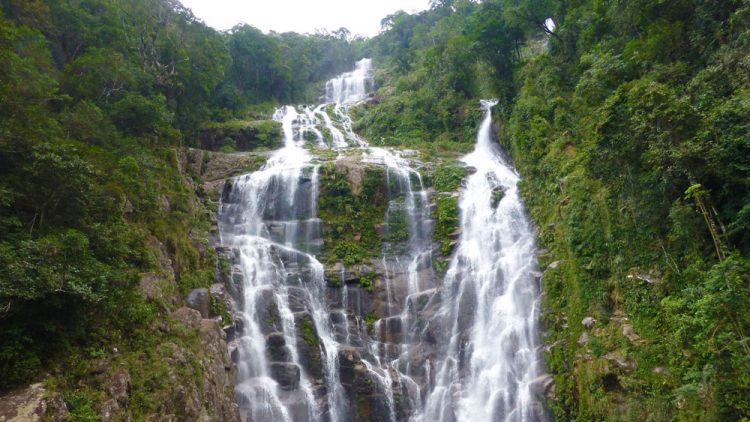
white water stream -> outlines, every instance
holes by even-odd
[[[478,134],[475,150],[461,160],[477,171],[469,176],[459,204],[461,215],[461,239],[444,281],[441,315],[447,318],[450,340],[445,354],[438,364],[434,387],[428,396],[422,415],[417,419],[423,421],[529,421],[543,419],[543,413],[532,397],[529,384],[540,374],[541,364],[538,348],[536,320],[538,315],[539,292],[533,275],[536,269],[534,233],[521,201],[517,185],[520,177],[505,160],[491,137],[491,109],[497,102],[482,101],[485,116]]]
[[[531,274],[535,268],[534,234],[518,195],[516,171],[506,163],[491,137],[491,102],[482,102],[486,115],[479,132],[475,151],[462,159],[477,171],[468,177],[460,201],[462,236],[441,287],[432,270],[432,227],[430,197],[421,176],[401,152],[371,147],[353,131],[348,107],[365,99],[373,89],[371,61],[363,58],[354,70],[326,83],[326,103],[312,108],[281,107],[273,117],[282,122],[284,146],[273,154],[261,170],[235,178],[223,197],[220,215],[222,243],[239,251],[239,263],[243,276],[237,386],[238,402],[251,422],[300,421],[351,421],[353,404],[341,380],[341,356],[357,348],[360,361],[381,397],[382,414],[371,416],[376,421],[526,421],[543,419],[543,414],[530,392],[529,383],[540,374],[536,325],[539,291]],[[390,201],[385,219],[387,230],[406,229],[402,240],[384,243],[382,260],[387,308],[368,333],[364,328],[361,298],[351,295],[344,281],[346,269],[341,267],[342,287],[333,290],[326,284],[324,267],[316,258],[322,244],[322,222],[317,218],[318,166],[305,146],[307,142],[323,148],[361,148],[363,162],[385,167]],[[428,301],[440,307],[430,323],[441,324],[447,343],[424,348],[425,323],[420,312]]]

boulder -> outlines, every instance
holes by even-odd
[[[590,316],[588,316],[584,318],[581,323],[587,329],[591,329],[594,325],[596,323],[596,319]]]
[[[188,296],[186,300],[187,306],[200,312],[202,318],[210,318],[211,296],[209,290],[205,288],[199,288],[191,291]]]
[[[46,421],[60,422],[69,420],[68,415],[68,410],[60,394],[55,394],[50,398],[42,383],[35,383],[21,390],[11,393],[0,398],[0,422],[34,422],[48,420]]]
[[[273,362],[270,366],[271,377],[279,383],[279,387],[283,390],[294,390],[298,388],[300,383],[300,376],[301,372],[299,366],[293,363],[277,362]]]
[[[112,399],[116,400],[119,405],[126,407],[128,403],[131,390],[131,377],[128,371],[123,368],[119,368],[111,377],[111,380],[106,389]]]
[[[181,307],[175,311],[171,314],[172,318],[185,325],[191,328],[197,329],[200,328],[201,322],[201,315],[199,311],[186,307]]]
[[[120,407],[116,399],[110,399],[105,401],[97,406],[98,415],[101,421],[108,422],[116,420],[117,413],[120,411]]]
[[[643,343],[643,341],[639,335],[634,331],[633,327],[629,324],[624,324],[622,327],[622,332],[625,337],[632,343],[638,345]]]
[[[266,345],[268,356],[271,361],[284,362],[289,362],[291,359],[291,354],[287,346],[285,337],[281,332],[275,332],[277,333],[272,333],[266,336]]]
[[[626,371],[630,371],[634,370],[636,366],[635,362],[631,360],[624,357],[623,355],[616,351],[611,352],[603,356],[604,359],[612,364],[619,369]]]
[[[555,381],[553,377],[549,374],[543,374],[531,381],[529,385],[529,388],[531,392],[538,400],[543,401],[545,398],[551,400],[555,400]]]
[[[156,273],[150,272],[142,274],[139,284],[139,288],[146,299],[153,300],[159,300],[163,299],[163,294],[160,281]]]

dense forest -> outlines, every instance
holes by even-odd
[[[354,128],[373,144],[418,149],[426,160],[471,149],[479,118],[478,98],[498,98],[495,133],[521,174],[524,199],[538,230],[544,294],[542,317],[547,370],[555,377],[556,397],[547,404],[558,420],[747,420],[750,412],[750,210],[750,4],[747,0],[707,1],[703,0],[567,1],[543,0],[433,0],[428,10],[415,14],[400,12],[383,18],[381,34],[371,39],[352,37],[347,29],[318,34],[267,33],[244,24],[225,32],[214,31],[175,0],[0,0],[0,304],[0,391],[6,392],[36,380],[62,392],[74,420],[98,420],[93,407],[103,387],[94,381],[96,360],[115,358],[133,374],[131,413],[137,418],[157,409],[160,392],[169,388],[155,345],[167,340],[191,348],[200,347],[193,335],[176,329],[153,329],[174,303],[146,300],[137,288],[142,273],[170,271],[179,296],[213,281],[217,258],[206,242],[214,199],[196,187],[182,166],[185,147],[198,146],[200,129],[246,119],[269,119],[274,106],[284,103],[316,103],[327,78],[351,68],[354,61],[369,55],[375,61],[377,90],[371,102],[354,110]],[[613,362],[618,369],[611,372],[601,362]]]
[[[435,2],[431,11],[417,15],[398,14],[387,18],[388,30],[372,41],[374,54],[385,62],[380,103],[363,113],[361,127],[372,139],[395,145],[415,142],[449,150],[471,139],[464,130],[477,120],[470,114],[474,98],[492,95],[502,98],[498,136],[515,160],[522,175],[526,202],[538,227],[543,263],[560,262],[544,275],[543,323],[546,327],[547,365],[556,378],[559,401],[551,405],[558,419],[697,420],[738,420],[749,415],[750,352],[747,335],[750,323],[744,307],[750,297],[750,272],[748,228],[750,151],[748,53],[750,49],[750,6],[747,2],[655,1],[615,2],[494,1],[482,2]],[[609,375],[591,355],[620,362],[621,372]],[[591,315],[601,327],[583,336],[582,320]],[[555,30],[544,21],[553,19]]]
[[[136,287],[144,271],[175,279],[179,296],[213,281],[217,256],[207,245],[209,203],[184,176],[179,147],[193,145],[198,128],[210,121],[220,122],[250,113],[270,116],[274,104],[283,101],[316,101],[321,87],[312,84],[347,69],[357,56],[358,43],[344,30],[331,34],[267,34],[245,25],[222,34],[206,26],[176,1],[146,0],[43,1],[9,0],[1,3],[0,41],[0,209],[0,390],[6,391],[33,380],[48,379],[48,383],[65,392],[74,420],[95,418],[92,405],[103,386],[80,387],[80,380],[90,378],[97,361],[119,350],[118,359],[132,371],[135,402],[130,404],[136,417],[158,406],[157,391],[170,389],[154,346],[167,340],[198,348],[194,337],[152,329],[171,304],[146,301]]]

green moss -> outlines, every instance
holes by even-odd
[[[437,165],[431,169],[429,175],[432,186],[439,192],[456,192],[461,186],[462,181],[468,174],[466,169],[464,166],[454,165]]]
[[[219,272],[223,281],[227,283],[231,281],[231,263],[230,259],[223,255],[218,257]]]
[[[260,170],[264,166],[267,161],[267,157],[263,155],[251,155],[245,167],[244,172],[254,172]]]
[[[79,390],[79,391],[65,395],[64,399],[69,411],[69,417],[72,422],[94,422],[99,421],[99,417],[94,408],[94,404],[96,400],[91,390]]]
[[[220,147],[220,151],[224,153],[232,153],[236,151],[237,150],[237,146],[235,140],[230,137],[226,137],[223,142],[222,146]]]
[[[363,288],[369,292],[372,292],[374,285],[375,278],[377,277],[377,274],[373,272],[367,272],[369,273],[362,274],[359,279],[358,282],[359,287]]]
[[[458,197],[454,196],[441,195],[436,197],[435,201],[437,206],[435,213],[435,217],[437,221],[433,236],[434,240],[439,244],[439,251],[445,257],[450,256],[452,238],[449,236],[458,229],[460,223],[459,218]]]
[[[210,304],[210,311],[212,316],[220,316],[222,319],[222,324],[231,324],[233,319],[228,307],[225,301],[217,297],[212,296]]]
[[[366,327],[368,332],[371,332],[374,326],[378,319],[377,315],[370,311],[365,314],[363,318]]]
[[[304,341],[313,348],[317,348],[319,345],[319,340],[313,325],[308,318],[303,318],[298,321],[298,328],[301,335]]]
[[[355,195],[353,188],[346,172],[337,170],[334,164],[326,164],[320,167],[320,177],[319,216],[325,222],[323,232],[326,258],[329,263],[339,261],[347,265],[362,263],[379,255],[382,248],[381,239],[376,230],[376,226],[382,223],[387,205],[387,194],[383,168],[371,166],[364,167],[359,194]]]
[[[396,209],[389,212],[387,223],[387,230],[384,234],[384,240],[394,245],[402,245],[407,241],[409,236],[408,227],[408,217],[404,208],[402,199],[397,201],[391,201],[391,207],[395,206]]]

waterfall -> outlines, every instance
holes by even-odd
[[[357,407],[369,399],[366,421],[521,421],[545,419],[541,407],[530,392],[530,383],[540,374],[536,321],[539,292],[532,275],[535,269],[534,235],[518,193],[516,172],[507,164],[491,138],[491,102],[482,102],[486,114],[479,132],[475,151],[461,160],[476,170],[467,178],[460,199],[461,237],[443,282],[437,280],[432,261],[433,206],[430,191],[409,158],[414,152],[372,147],[352,130],[349,107],[366,99],[373,88],[372,61],[365,59],[357,61],[355,70],[328,81],[322,104],[310,107],[282,106],[273,117],[282,123],[283,144],[259,171],[230,179],[222,194],[219,219],[222,244],[234,250],[236,272],[241,273],[237,316],[239,329],[234,358],[237,364],[236,394],[244,418],[253,422],[337,422],[363,418]],[[322,249],[324,222],[317,217],[320,163],[305,146],[338,150],[338,159],[356,157],[363,166],[375,166],[384,169],[387,198],[381,256],[369,263],[382,280],[375,292],[346,284],[349,269],[340,263],[327,270],[317,257],[326,252]],[[372,320],[375,300],[379,302],[376,320]]]
[[[289,105],[278,109],[273,118],[282,121],[284,147],[274,153],[261,170],[234,179],[229,190],[223,195],[220,216],[222,244],[238,249],[240,257],[239,262],[244,278],[240,315],[243,329],[239,342],[237,389],[238,404],[247,411],[251,421],[318,421],[327,412],[329,421],[338,421],[343,399],[337,373],[338,344],[333,340],[327,309],[322,299],[326,293],[322,267],[313,254],[319,252],[321,223],[317,217],[318,167],[311,164],[312,157],[303,146],[304,142],[303,132],[309,129],[310,122]],[[321,369],[302,363],[302,354],[305,362],[315,361],[323,354]],[[327,391],[327,408],[321,405],[316,397]],[[308,343],[300,344],[300,337]]]
[[[517,185],[520,177],[505,160],[491,138],[491,109],[496,101],[482,101],[485,116],[478,134],[475,150],[461,160],[476,171],[469,176],[459,202],[462,234],[442,287],[442,305],[440,313],[446,320],[446,329],[450,330],[449,342],[440,363],[436,365],[434,385],[418,418],[422,421],[528,421],[545,419],[543,411],[531,395],[530,384],[540,373],[536,320],[538,312],[539,290],[533,275],[536,269],[534,233],[521,201]]]
[[[367,57],[356,62],[354,71],[345,73],[336,78],[330,80],[326,83],[325,92],[325,102],[343,105],[355,103],[364,99],[373,90],[374,80],[372,76],[372,60]]]

